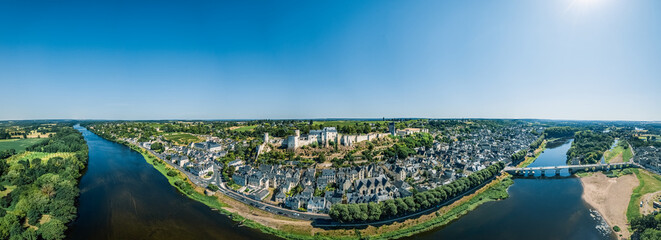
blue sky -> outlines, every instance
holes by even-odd
[[[81,119],[234,119],[257,118],[364,118],[399,117],[462,118],[467,117],[620,120],[661,120],[661,26],[661,2],[653,0],[544,0],[462,1],[183,1],[178,3],[155,1],[0,1],[0,83],[3,99],[0,109],[0,119],[76,118]]]

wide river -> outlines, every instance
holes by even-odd
[[[142,155],[125,146],[106,140],[79,126],[75,126],[83,135],[89,147],[89,157],[88,168],[80,182],[81,195],[79,199],[78,216],[67,232],[67,239],[230,239],[234,240],[249,239],[276,239],[275,237],[244,227],[239,227],[228,217],[212,210],[208,207],[181,194],[169,184],[166,178],[145,161]]]
[[[89,166],[80,183],[81,193],[79,200],[78,217],[71,225],[67,235],[69,239],[276,239],[258,231],[238,226],[226,216],[212,210],[208,207],[181,194],[167,182],[166,178],[145,161],[141,155],[127,147],[104,139],[77,125],[76,130],[81,131],[89,146]],[[533,179],[515,179],[509,190],[510,197],[504,200],[487,203],[448,225],[434,230],[411,237],[411,239],[616,239],[600,217],[580,198],[583,190],[578,178]],[[566,152],[571,144],[571,140],[549,147],[531,166],[564,165]]]

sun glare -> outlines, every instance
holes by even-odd
[[[606,0],[572,0],[567,8],[568,13],[569,12],[574,12],[576,11],[581,12],[588,11],[588,10],[596,8],[603,4],[603,2],[608,1]]]

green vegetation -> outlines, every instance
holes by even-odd
[[[625,168],[627,169],[613,170],[606,172],[603,173],[608,177],[612,178],[616,178],[621,176],[630,174],[634,174],[634,173],[633,169],[629,168]]]
[[[232,130],[234,131],[243,132],[250,131],[254,131],[254,129],[259,125],[250,125],[246,126],[242,126],[235,129]]]
[[[578,130],[579,129],[572,127],[564,126],[562,127],[550,127],[545,129],[544,132],[547,138],[566,138],[574,136],[574,135]]]
[[[173,143],[183,145],[187,145],[194,142],[200,142],[203,140],[198,137],[194,135],[187,133],[174,133],[170,134],[166,134],[162,136],[169,141]]]
[[[593,172],[585,172],[581,171],[583,172],[578,172],[574,174],[575,176],[580,177],[588,177],[593,175],[595,173]]]
[[[639,240],[656,240],[661,239],[661,214],[657,213],[653,213],[645,216],[635,218],[630,221],[634,236],[639,236]]]
[[[580,131],[575,133],[574,137],[574,141],[571,146],[567,153],[567,161],[568,163],[573,160],[571,159],[578,158],[581,164],[591,164],[598,163],[606,150],[609,150],[614,141],[613,137],[606,134],[600,133],[596,133],[589,130],[584,131]]]
[[[613,225],[613,230],[616,232],[620,232],[621,230],[619,226],[615,225],[614,227]]]
[[[14,139],[0,140],[0,151],[2,151],[10,149],[14,149],[17,151],[15,152],[20,152],[24,151],[28,147],[36,144],[43,141],[48,141],[45,139],[35,138],[31,138],[29,139]]]
[[[534,162],[541,154],[545,149],[547,144],[547,142],[546,141],[542,141],[541,145],[538,146],[534,151],[534,155],[530,157],[525,157],[525,160],[517,165],[517,167],[526,167]]]
[[[504,167],[504,163],[500,162],[472,174],[467,177],[458,179],[447,185],[423,192],[414,193],[413,196],[384,201],[379,203],[359,204],[334,204],[329,213],[330,217],[336,221],[343,222],[371,222],[399,217],[408,215],[423,211],[462,194],[483,183],[499,173]]]
[[[631,169],[636,175],[639,181],[639,185],[633,191],[627,210],[626,215],[629,220],[637,218],[641,216],[640,211],[640,200],[643,195],[661,190],[661,176],[649,172],[643,169]]]
[[[605,162],[608,163],[614,158],[619,155],[622,154],[623,162],[628,162],[633,156],[633,154],[627,142],[625,141],[619,141],[616,147],[612,149],[605,152],[604,154]]]
[[[158,142],[154,142],[156,143],[151,144],[150,149],[156,152],[161,153],[165,150],[165,149],[162,143]]]
[[[522,149],[524,150],[520,150],[513,154],[512,153],[511,159],[513,163],[518,163],[524,160],[526,155],[527,155],[528,149]]]
[[[28,151],[17,155],[14,149],[3,151],[0,162],[0,186],[7,186],[1,187],[0,202],[0,239],[63,239],[67,223],[73,220],[76,216],[75,199],[79,196],[78,180],[86,166],[88,154],[87,146],[81,134],[69,126],[59,125],[54,128],[54,136],[46,140],[37,141],[33,146],[24,147]]]
[[[416,153],[414,149],[423,146],[427,148],[431,147],[433,143],[433,138],[430,134],[426,133],[418,133],[402,137],[397,137],[400,141],[392,146],[384,150],[383,153],[384,156],[389,159],[403,159]]]

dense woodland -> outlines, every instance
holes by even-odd
[[[544,132],[545,136],[550,139],[553,138],[564,138],[573,137],[574,135],[579,129],[574,127],[564,126],[562,127],[550,127],[545,129]]]
[[[633,231],[632,239],[649,240],[656,240],[661,239],[661,214],[657,213],[646,215],[642,217],[633,219],[631,222],[631,227]]]
[[[594,132],[590,130],[576,132],[574,135],[574,141],[567,153],[567,161],[569,162],[576,158],[579,159],[581,164],[594,164],[600,161],[604,152],[610,149],[614,141],[614,138],[608,134]]]
[[[10,193],[0,199],[0,239],[61,239],[65,237],[66,224],[75,219],[77,211],[75,201],[79,195],[78,182],[82,172],[86,166],[88,155],[87,146],[81,134],[69,126],[62,124],[52,128],[55,133],[52,137],[30,147],[26,150],[32,152],[57,153],[69,153],[61,157],[57,156],[48,159],[30,158],[29,154],[24,156],[12,149],[6,151],[0,154],[0,176],[0,190],[13,189]]]
[[[333,220],[341,222],[372,222],[400,217],[422,211],[436,206],[446,201],[462,194],[481,184],[495,176],[504,168],[504,164],[500,162],[484,169],[462,178],[456,180],[449,184],[430,190],[422,192],[415,192],[412,196],[401,198],[392,199],[377,203],[343,204],[334,204],[331,208],[329,215]]]

